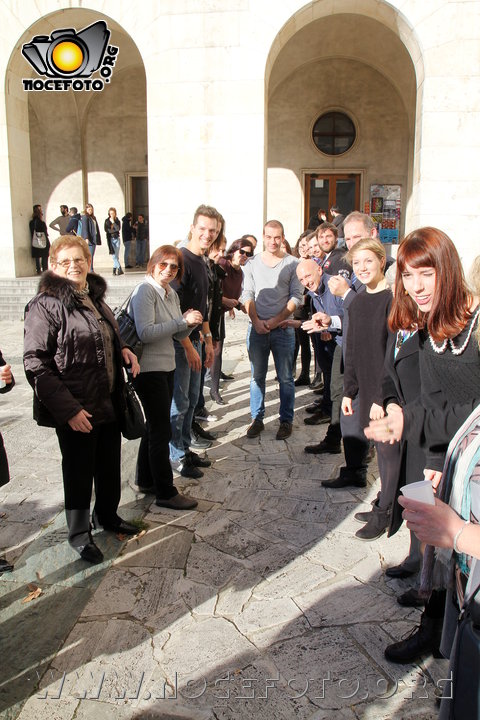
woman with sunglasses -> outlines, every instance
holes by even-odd
[[[179,493],[173,482],[173,475],[169,457],[169,443],[171,436],[170,409],[173,393],[175,362],[174,339],[181,340],[187,337],[194,327],[202,323],[202,315],[199,311],[190,309],[182,314],[178,294],[169,286],[172,281],[181,279],[183,272],[183,255],[175,246],[165,245],[155,250],[149,260],[145,280],[137,287],[132,295],[129,311],[134,319],[137,333],[143,345],[140,375],[134,379],[134,386],[142,403],[146,419],[146,433],[141,441],[138,454],[136,474],[136,483],[142,492],[155,494],[157,506],[180,510],[192,509],[197,505],[197,501]]]
[[[228,311],[230,318],[235,318],[235,308],[244,311],[239,299],[242,290],[243,274],[242,268],[253,255],[254,251],[253,243],[249,240],[242,238],[234,241],[228,250],[225,257],[220,257],[217,262],[225,273],[222,288],[222,309],[224,314]],[[211,389],[210,394],[212,399],[219,404],[226,404],[219,394],[219,382],[222,375],[222,357],[225,334],[225,329],[223,326],[223,337],[215,345],[213,363],[210,370],[211,380]],[[224,379],[233,379],[233,376],[224,376]]]

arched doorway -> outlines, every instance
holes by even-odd
[[[282,215],[290,239],[294,241],[307,225],[309,217],[319,203],[335,201],[344,213],[357,209],[363,211],[370,198],[372,185],[400,185],[401,197],[400,233],[404,229],[414,186],[415,131],[417,104],[417,75],[422,56],[415,49],[415,38],[399,14],[386,3],[382,3],[382,13],[378,14],[379,2],[362,3],[363,10],[357,12],[355,2],[344,4],[341,13],[331,14],[331,6],[323,0],[318,0],[309,11],[300,11],[282,29],[272,47],[267,65],[266,82],[267,131],[266,156],[267,189],[266,193],[267,217]],[[341,153],[329,153],[315,145],[315,123],[326,114],[346,117],[354,128],[354,140],[349,148],[339,139]],[[418,59],[416,70],[411,53]]]
[[[47,224],[59,215],[59,204],[82,208],[87,201],[92,202],[103,235],[103,222],[110,206],[115,206],[120,217],[132,208],[132,178],[146,178],[148,171],[147,146],[146,81],[144,64],[137,46],[121,26],[110,18],[96,12],[76,8],[53,13],[40,19],[25,32],[15,46],[7,71],[6,94],[13,235],[9,266],[3,269],[10,275],[27,276],[33,272],[28,225],[32,203],[42,203]],[[109,43],[120,48],[111,79],[101,92],[49,91],[25,92],[22,87],[22,77],[37,77],[21,54],[22,45],[38,35],[50,35],[54,29],[73,28],[79,31],[97,21],[104,19],[111,33]],[[105,240],[98,254],[97,266],[110,266]],[[52,229],[51,240],[58,235]]]

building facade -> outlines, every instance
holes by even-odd
[[[76,6],[55,0],[5,0],[0,7],[2,42],[0,50],[4,98],[0,106],[0,200],[3,218],[1,276],[18,277],[33,274],[28,224],[34,202],[45,206],[47,224],[57,216],[60,203],[82,207],[90,201],[101,226],[110,206],[115,206],[119,215],[148,207],[151,248],[186,236],[194,209],[201,202],[215,205],[226,218],[228,241],[247,233],[260,235],[264,219],[274,217],[283,221],[288,239],[294,243],[319,204],[337,204],[345,211],[365,208],[384,185],[396,187],[398,235],[423,225],[437,225],[453,238],[467,266],[480,249],[472,224],[480,213],[480,2],[439,0],[313,0],[147,0],[127,3],[120,0],[82,1]],[[109,78],[105,69],[103,90],[56,87],[35,70],[21,49],[35,42],[47,58],[57,31],[71,28],[78,32],[102,21],[110,33],[108,47],[118,48]],[[43,90],[28,89],[23,80],[44,80]]]

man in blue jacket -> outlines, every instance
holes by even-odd
[[[332,417],[332,403],[330,391],[330,384],[332,373],[332,366],[335,350],[337,346],[341,348],[342,342],[343,299],[333,295],[327,285],[330,278],[314,260],[310,259],[299,262],[297,269],[297,276],[312,298],[313,306],[317,312],[314,316],[320,314],[322,318],[329,318],[328,324],[322,323],[321,330],[315,321],[308,321],[301,326],[305,329],[314,333],[313,337],[317,356],[324,378],[324,390],[323,397],[317,402],[307,407],[307,411],[313,413],[303,421],[309,425],[329,423]],[[335,443],[329,426],[329,435],[333,444],[340,444],[340,429],[338,425],[335,435]]]

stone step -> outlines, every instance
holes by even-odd
[[[38,277],[30,277],[26,278],[8,278],[0,279],[0,319],[7,320],[16,320],[23,319],[24,310],[25,306],[36,293],[38,285]],[[144,277],[144,272],[135,271],[126,273],[119,277],[103,274],[108,286],[106,300],[109,305],[113,308],[119,305],[127,298],[129,294]]]

